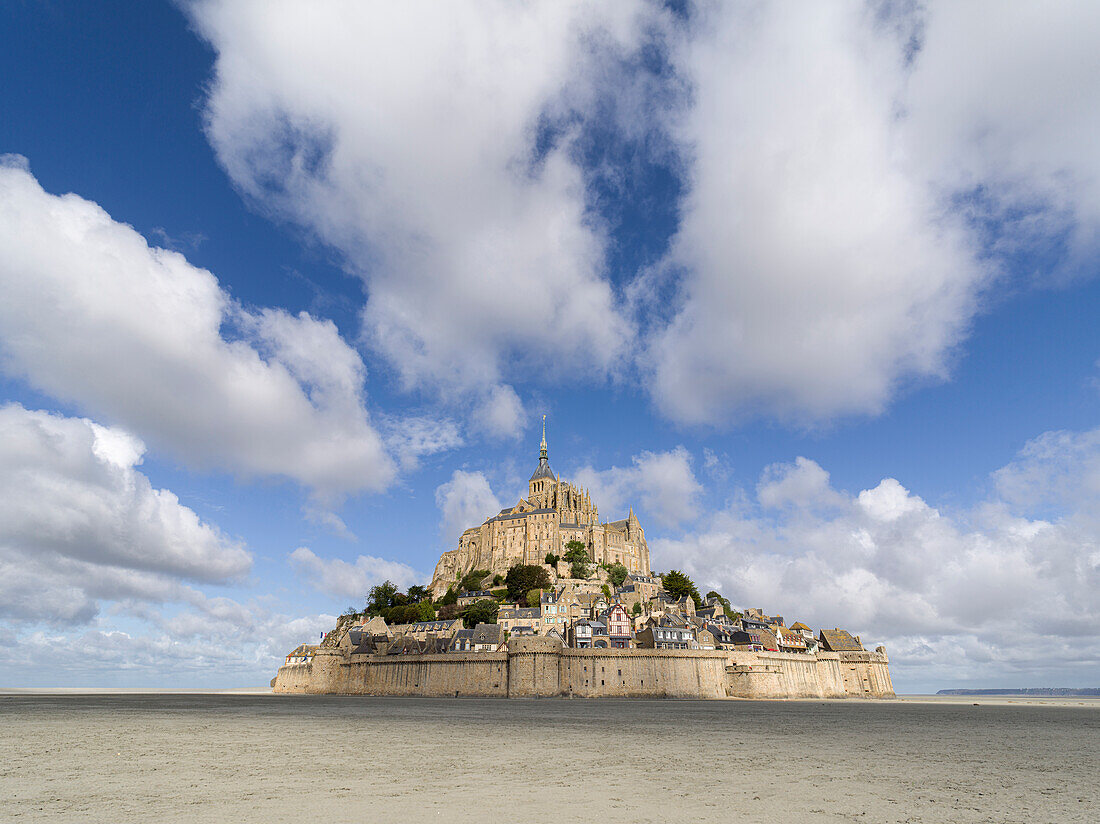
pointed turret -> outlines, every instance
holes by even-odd
[[[555,475],[551,470],[548,463],[548,452],[545,429],[545,414],[543,417],[543,428],[542,439],[540,445],[540,450],[539,463],[535,471],[530,480],[532,482],[542,479],[546,479],[555,480]]]

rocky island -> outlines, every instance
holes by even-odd
[[[753,608],[736,609],[717,591],[702,595],[683,572],[653,573],[644,531],[632,508],[623,519],[603,521],[589,492],[561,479],[550,469],[544,424],[539,459],[524,498],[461,534],[457,548],[441,555],[429,587],[413,586],[404,593],[388,582],[372,588],[365,611],[348,610],[319,645],[301,645],[289,654],[272,682],[275,692],[386,695],[528,697],[813,698],[893,697],[886,649],[866,650],[860,638],[840,628],[813,630],[805,624]]]

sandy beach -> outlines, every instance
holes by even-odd
[[[959,701],[955,695],[868,702],[457,700],[179,693],[111,694],[10,694],[0,695],[0,819],[21,822],[353,822],[438,820],[452,822],[692,821],[787,822],[1093,822],[1100,814],[1096,777],[1100,772],[1100,711],[1100,704],[1033,698]]]

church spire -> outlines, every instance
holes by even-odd
[[[548,454],[546,438],[546,417],[545,413],[542,417],[543,426],[542,433],[542,438],[540,446],[540,461],[544,461],[548,459]]]

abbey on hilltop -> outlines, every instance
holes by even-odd
[[[482,524],[465,530],[459,538],[458,548],[444,553],[436,566],[431,587],[435,596],[439,597],[463,574],[477,568],[504,575],[514,564],[543,564],[547,554],[564,555],[567,542],[578,541],[586,546],[590,560],[596,564],[623,564],[630,573],[649,576],[650,572],[650,555],[644,532],[631,507],[626,519],[601,523],[598,509],[588,492],[560,479],[549,467],[544,417],[539,462],[529,481],[527,497],[521,497],[515,505],[487,518]]]

